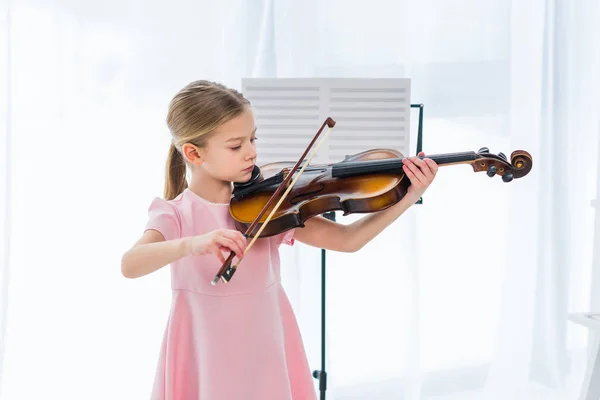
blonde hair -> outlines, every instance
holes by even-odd
[[[182,145],[190,143],[198,147],[203,147],[213,131],[222,124],[241,114],[250,103],[242,94],[221,84],[204,80],[198,80],[190,83],[178,92],[170,102],[167,118],[167,124],[172,135],[172,139],[166,164],[166,171],[164,191],[164,197],[168,200],[174,199],[188,187],[186,176],[187,165],[182,154]]]

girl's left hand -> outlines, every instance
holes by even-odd
[[[413,199],[415,202],[422,196],[434,179],[438,169],[438,165],[432,160],[428,158],[409,157],[407,158],[403,158],[403,169],[406,175],[410,179],[411,184],[406,195]],[[422,157],[425,156],[424,152],[420,152],[417,156]]]

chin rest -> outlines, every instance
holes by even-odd
[[[260,168],[256,165],[255,164],[252,172],[251,177],[248,181],[244,182],[234,182],[234,190],[239,189],[246,188],[252,185],[258,181],[261,175],[261,173]]]

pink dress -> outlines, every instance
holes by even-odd
[[[316,400],[314,385],[297,322],[280,280],[280,263],[278,248],[283,243],[293,245],[293,230],[276,236],[259,239],[244,257],[231,281],[214,286],[210,283],[222,263],[213,255],[185,257],[171,264],[172,304],[160,352],[151,400]],[[156,197],[148,208],[149,218],[146,228],[160,231],[167,240],[206,233],[219,228],[235,229],[227,204],[211,203],[187,189],[171,202]]]

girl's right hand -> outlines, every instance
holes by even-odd
[[[189,239],[189,255],[203,255],[212,253],[222,262],[224,263],[226,259],[222,252],[228,252],[233,251],[239,259],[242,257],[247,245],[247,241],[243,234],[237,230],[223,229],[218,229],[202,235],[194,236]]]

